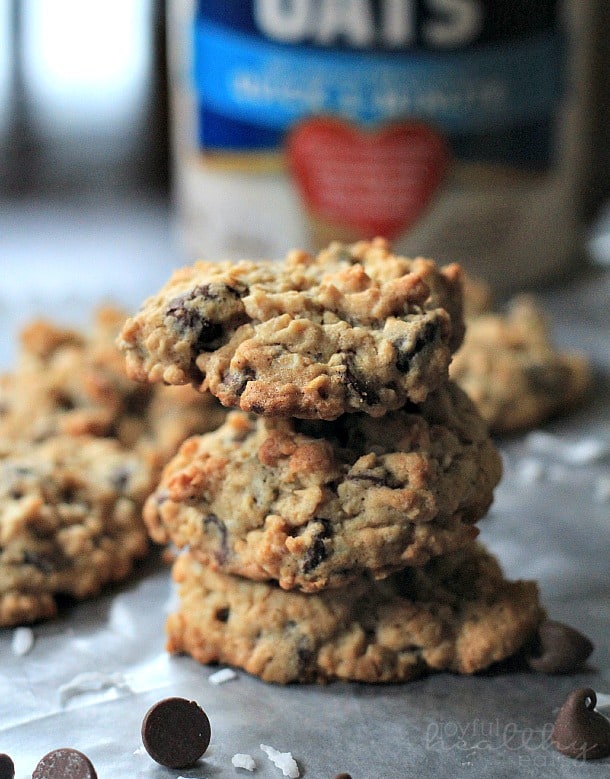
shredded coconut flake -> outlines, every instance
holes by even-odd
[[[607,458],[610,454],[610,443],[593,438],[584,438],[579,441],[570,441],[558,436],[542,431],[532,431],[526,438],[527,445],[530,451],[557,459],[568,465],[587,465]]]
[[[76,676],[69,682],[60,686],[59,691],[60,703],[63,707],[69,699],[80,694],[101,691],[112,688],[125,691],[132,691],[121,673],[107,674],[99,672],[84,672]]]
[[[28,653],[32,648],[34,644],[34,634],[31,628],[27,627],[18,627],[13,632],[11,648],[14,654],[18,656],[22,656]]]
[[[232,669],[226,668],[227,669],[222,669],[213,673],[208,677],[208,681],[214,685],[218,685],[237,678],[237,674]]]
[[[237,768],[241,768],[250,771],[254,771],[257,765],[251,755],[243,753],[238,753],[233,756],[231,761],[233,766]]]
[[[300,775],[298,767],[290,752],[280,752],[272,747],[262,744],[261,743],[260,748],[268,757],[271,762],[282,771],[283,775],[292,779],[298,779]]]

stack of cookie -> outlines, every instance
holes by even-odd
[[[119,340],[131,378],[179,384],[190,382],[235,409],[215,432],[189,438],[165,468],[159,486],[145,504],[144,519],[154,540],[180,548],[173,575],[180,584],[180,610],[167,621],[170,652],[187,652],[200,661],[229,663],[273,682],[320,681],[336,678],[381,682],[404,681],[431,669],[472,673],[516,652],[533,634],[542,616],[534,583],[505,581],[496,560],[477,543],[475,522],[485,516],[501,473],[501,461],[473,404],[448,377],[448,366],[463,337],[461,274],[457,265],[438,268],[433,261],[395,256],[383,239],[347,245],[333,244],[316,257],[295,250],[282,262],[199,263],[181,270],[125,324]]]

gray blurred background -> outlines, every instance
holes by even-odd
[[[168,167],[164,3],[159,0],[10,0],[0,0],[0,195],[3,199],[101,197],[123,192],[146,196],[167,195]]]
[[[120,197],[166,198],[169,192],[168,137],[165,42],[165,3],[161,0],[0,0],[0,203],[35,198],[75,200]],[[582,217],[587,223],[593,219],[610,193],[610,23],[610,0],[599,0],[596,51],[591,83],[595,106],[591,136],[592,153]]]

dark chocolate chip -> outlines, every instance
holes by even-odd
[[[97,774],[88,757],[79,751],[71,748],[60,748],[50,752],[40,760],[32,775],[32,779],[97,779]]]
[[[592,688],[579,688],[571,693],[562,707],[557,717],[551,736],[552,745],[560,752],[569,757],[586,760],[595,759],[600,759],[610,756],[610,720],[594,710],[597,702],[596,694]]]
[[[22,558],[24,565],[31,565],[44,574],[52,574],[58,567],[55,561],[50,557],[40,553],[27,550],[23,552]]]
[[[249,367],[246,368],[238,372],[229,372],[223,376],[222,384],[228,391],[233,393],[237,397],[241,397],[247,386],[247,383],[255,379],[256,375],[255,371]]]
[[[15,774],[15,770],[13,760],[9,755],[2,753],[0,756],[0,779],[14,779]]]
[[[215,614],[215,619],[225,624],[228,620],[230,615],[230,610],[228,607],[218,608]]]
[[[76,409],[76,403],[74,399],[69,395],[64,393],[59,393],[56,399],[56,403],[60,410],[66,411],[70,411]]]
[[[220,565],[224,564],[229,556],[228,537],[228,532],[225,523],[214,514],[209,514],[204,521],[204,528],[207,533],[209,527],[215,528],[220,538],[220,548],[216,550],[216,557]]]
[[[329,519],[318,519],[316,521],[320,528],[306,552],[304,556],[302,567],[303,573],[307,574],[316,568],[328,555],[328,550],[324,540],[332,536],[332,525]]]
[[[300,674],[306,674],[310,669],[316,655],[309,645],[305,638],[301,639],[301,644],[297,649],[297,660]]]
[[[132,469],[124,466],[114,468],[109,478],[112,485],[121,493],[123,493],[127,487],[132,474]]]
[[[335,779],[352,779],[351,775],[347,773],[341,773],[337,775],[336,775]]]
[[[210,742],[211,732],[209,719],[203,710],[196,702],[177,697],[170,697],[160,701],[150,708],[144,718],[142,725],[142,738],[145,749],[156,762],[170,768],[185,768],[193,765],[205,752]]]
[[[221,336],[223,332],[223,328],[220,324],[211,322],[203,317],[200,321],[197,336],[194,345],[195,349],[200,352],[208,350],[210,344],[218,340]]]
[[[405,373],[409,371],[413,358],[427,346],[435,340],[438,330],[438,326],[432,322],[428,321],[423,327],[420,332],[416,337],[414,343],[409,347],[405,349],[405,339],[401,340],[394,343],[398,353],[396,362],[396,366],[401,373]]]
[[[349,392],[355,395],[369,405],[374,405],[379,403],[379,396],[376,391],[371,388],[359,373],[355,366],[354,360],[346,355],[345,360],[345,368],[344,379]]]
[[[373,487],[374,485],[381,486],[390,486],[389,481],[385,478],[365,471],[352,474],[350,474],[345,478],[350,481],[364,481]]]
[[[205,346],[218,339],[222,334],[222,325],[211,321],[202,315],[196,304],[202,299],[210,299],[208,285],[201,287],[196,287],[189,293],[175,298],[169,303],[166,314],[175,320],[183,331],[191,331],[193,335],[193,344],[196,349],[203,351]]]
[[[539,626],[537,640],[532,652],[527,658],[528,666],[536,671],[552,674],[561,674],[573,672],[582,666],[593,650],[593,645],[589,639],[578,631],[563,623],[551,620],[546,620]]]
[[[316,536],[305,554],[302,567],[305,574],[310,572],[320,565],[327,556],[327,551],[323,540]]]
[[[549,396],[553,399],[560,399],[564,397],[570,385],[571,376],[571,372],[568,366],[563,365],[541,364],[532,364],[524,368],[524,374],[530,390],[535,394]]]

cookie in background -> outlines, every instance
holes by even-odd
[[[566,413],[585,401],[592,385],[593,374],[589,360],[581,353],[562,350],[553,343],[546,316],[539,302],[531,295],[519,295],[510,300],[504,312],[493,308],[491,293],[485,283],[475,279],[466,279],[465,286],[466,333],[463,344],[454,356],[449,369],[450,375],[470,397],[494,434],[510,434],[531,429],[558,415]]]

